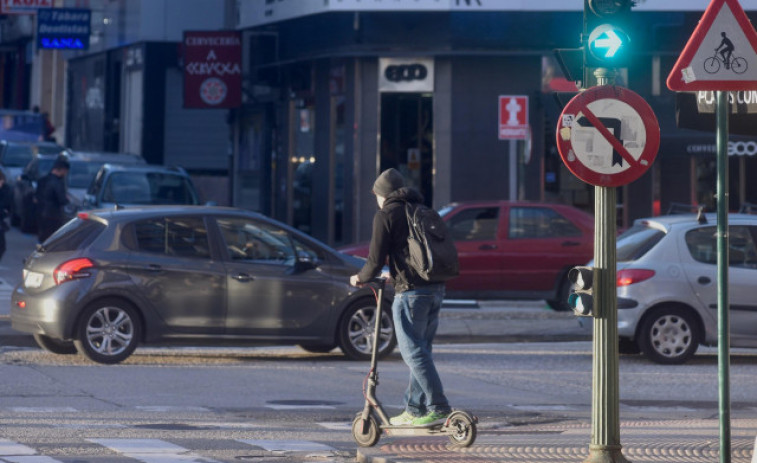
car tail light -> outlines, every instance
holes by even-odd
[[[78,258],[64,262],[53,271],[53,278],[56,285],[60,285],[64,282],[71,280],[90,276],[90,273],[85,271],[96,266],[89,258]]]
[[[78,218],[82,220],[88,220],[89,218],[89,213],[85,212],[78,212],[77,215]]]
[[[617,287],[626,286],[644,281],[654,276],[656,271],[644,269],[624,269],[617,272],[617,276],[616,283]]]

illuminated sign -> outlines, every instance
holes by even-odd
[[[74,49],[85,50],[89,48],[89,41],[91,29],[91,10],[87,9],[54,8],[37,11],[37,47],[43,49]]]

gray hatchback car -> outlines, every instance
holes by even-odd
[[[12,328],[32,334],[42,349],[61,354],[81,353],[93,361],[106,364],[119,363],[131,355],[138,344],[188,343],[195,345],[298,344],[308,351],[327,352],[338,346],[350,359],[368,359],[373,341],[376,302],[371,289],[350,287],[348,278],[362,267],[362,260],[338,252],[299,231],[257,213],[231,208],[199,206],[145,206],[119,209],[82,212],[57,231],[25,260],[23,280],[13,291],[11,314]],[[388,308],[382,317],[379,341],[380,355],[390,354],[397,342]]]
[[[696,215],[686,214],[639,219],[617,239],[617,261],[618,329],[622,352],[641,351],[654,362],[666,364],[683,363],[692,357],[700,345],[717,345],[717,271],[716,218],[714,214]],[[757,347],[757,231],[757,215],[731,214],[729,218],[729,292],[731,345],[735,347]]]

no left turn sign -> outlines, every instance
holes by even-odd
[[[565,107],[558,122],[557,133],[557,146],[564,163],[572,173],[585,182],[597,186],[613,187],[627,184],[639,178],[651,165],[657,155],[660,139],[659,125],[652,109],[639,95],[623,87],[611,86],[599,86],[590,88],[574,97]]]

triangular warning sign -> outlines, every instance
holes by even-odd
[[[667,85],[670,90],[679,91],[720,90],[751,90],[757,88],[757,33],[737,0],[712,0],[668,77]]]

